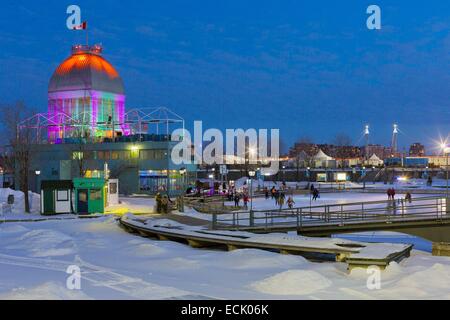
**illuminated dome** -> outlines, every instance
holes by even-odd
[[[125,123],[125,95],[122,79],[112,65],[101,56],[102,47],[98,45],[90,46],[77,45],[72,47],[72,55],[60,64],[50,79],[48,91],[48,114],[57,124],[48,130],[48,137],[49,141],[57,143],[78,134],[77,130],[82,130],[84,135],[101,139],[106,138],[112,139],[120,135],[128,134],[128,127]],[[67,126],[71,123],[77,123],[78,129]]]
[[[101,56],[102,48],[98,45],[90,47],[78,45],[72,48],[72,55],[59,65],[50,80],[48,90],[49,93],[65,91],[86,90],[94,90],[116,94],[124,94],[124,88],[122,80],[118,73],[112,65]]]

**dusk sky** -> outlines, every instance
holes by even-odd
[[[450,131],[450,1],[435,0],[423,2],[406,1],[176,1],[25,1],[2,1],[0,23],[0,103],[9,103],[20,99],[43,112],[47,109],[47,83],[57,65],[69,56],[72,43],[85,43],[85,32],[66,29],[67,5],[76,4],[82,8],[82,20],[88,20],[90,43],[104,44],[104,55],[116,68],[124,80],[127,97],[127,108],[167,106],[185,118],[189,128],[195,120],[204,120],[204,127],[224,128],[280,128],[283,141],[290,146],[298,137],[309,136],[316,142],[331,142],[337,133],[346,133],[356,145],[364,143],[360,140],[365,122],[371,125],[372,143],[390,144],[391,125],[396,121],[400,128],[399,145],[404,147],[417,140],[427,145]],[[379,32],[366,28],[366,8],[371,4],[380,5],[382,12],[382,28]]]

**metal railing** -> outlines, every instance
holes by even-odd
[[[265,229],[300,228],[308,226],[317,226],[335,224],[342,225],[359,223],[380,222],[408,221],[422,219],[434,219],[439,220],[446,219],[450,219],[450,204],[445,197],[422,197],[408,201],[404,199],[400,199],[381,201],[358,202],[315,206],[301,207],[289,209],[240,211],[236,212],[212,212],[212,226],[216,229],[231,229],[236,230],[243,229],[260,228]]]

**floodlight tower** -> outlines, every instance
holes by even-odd
[[[366,123],[364,131],[365,143],[365,155],[367,160],[369,156],[368,152],[369,138],[370,131],[369,130],[369,125],[367,124]]]
[[[396,124],[394,124],[393,127],[392,139],[391,144],[391,151],[393,155],[397,153],[398,145],[398,125]]]

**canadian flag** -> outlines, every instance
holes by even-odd
[[[73,30],[86,30],[87,28],[87,23],[86,21],[81,24],[77,26],[73,27]]]

